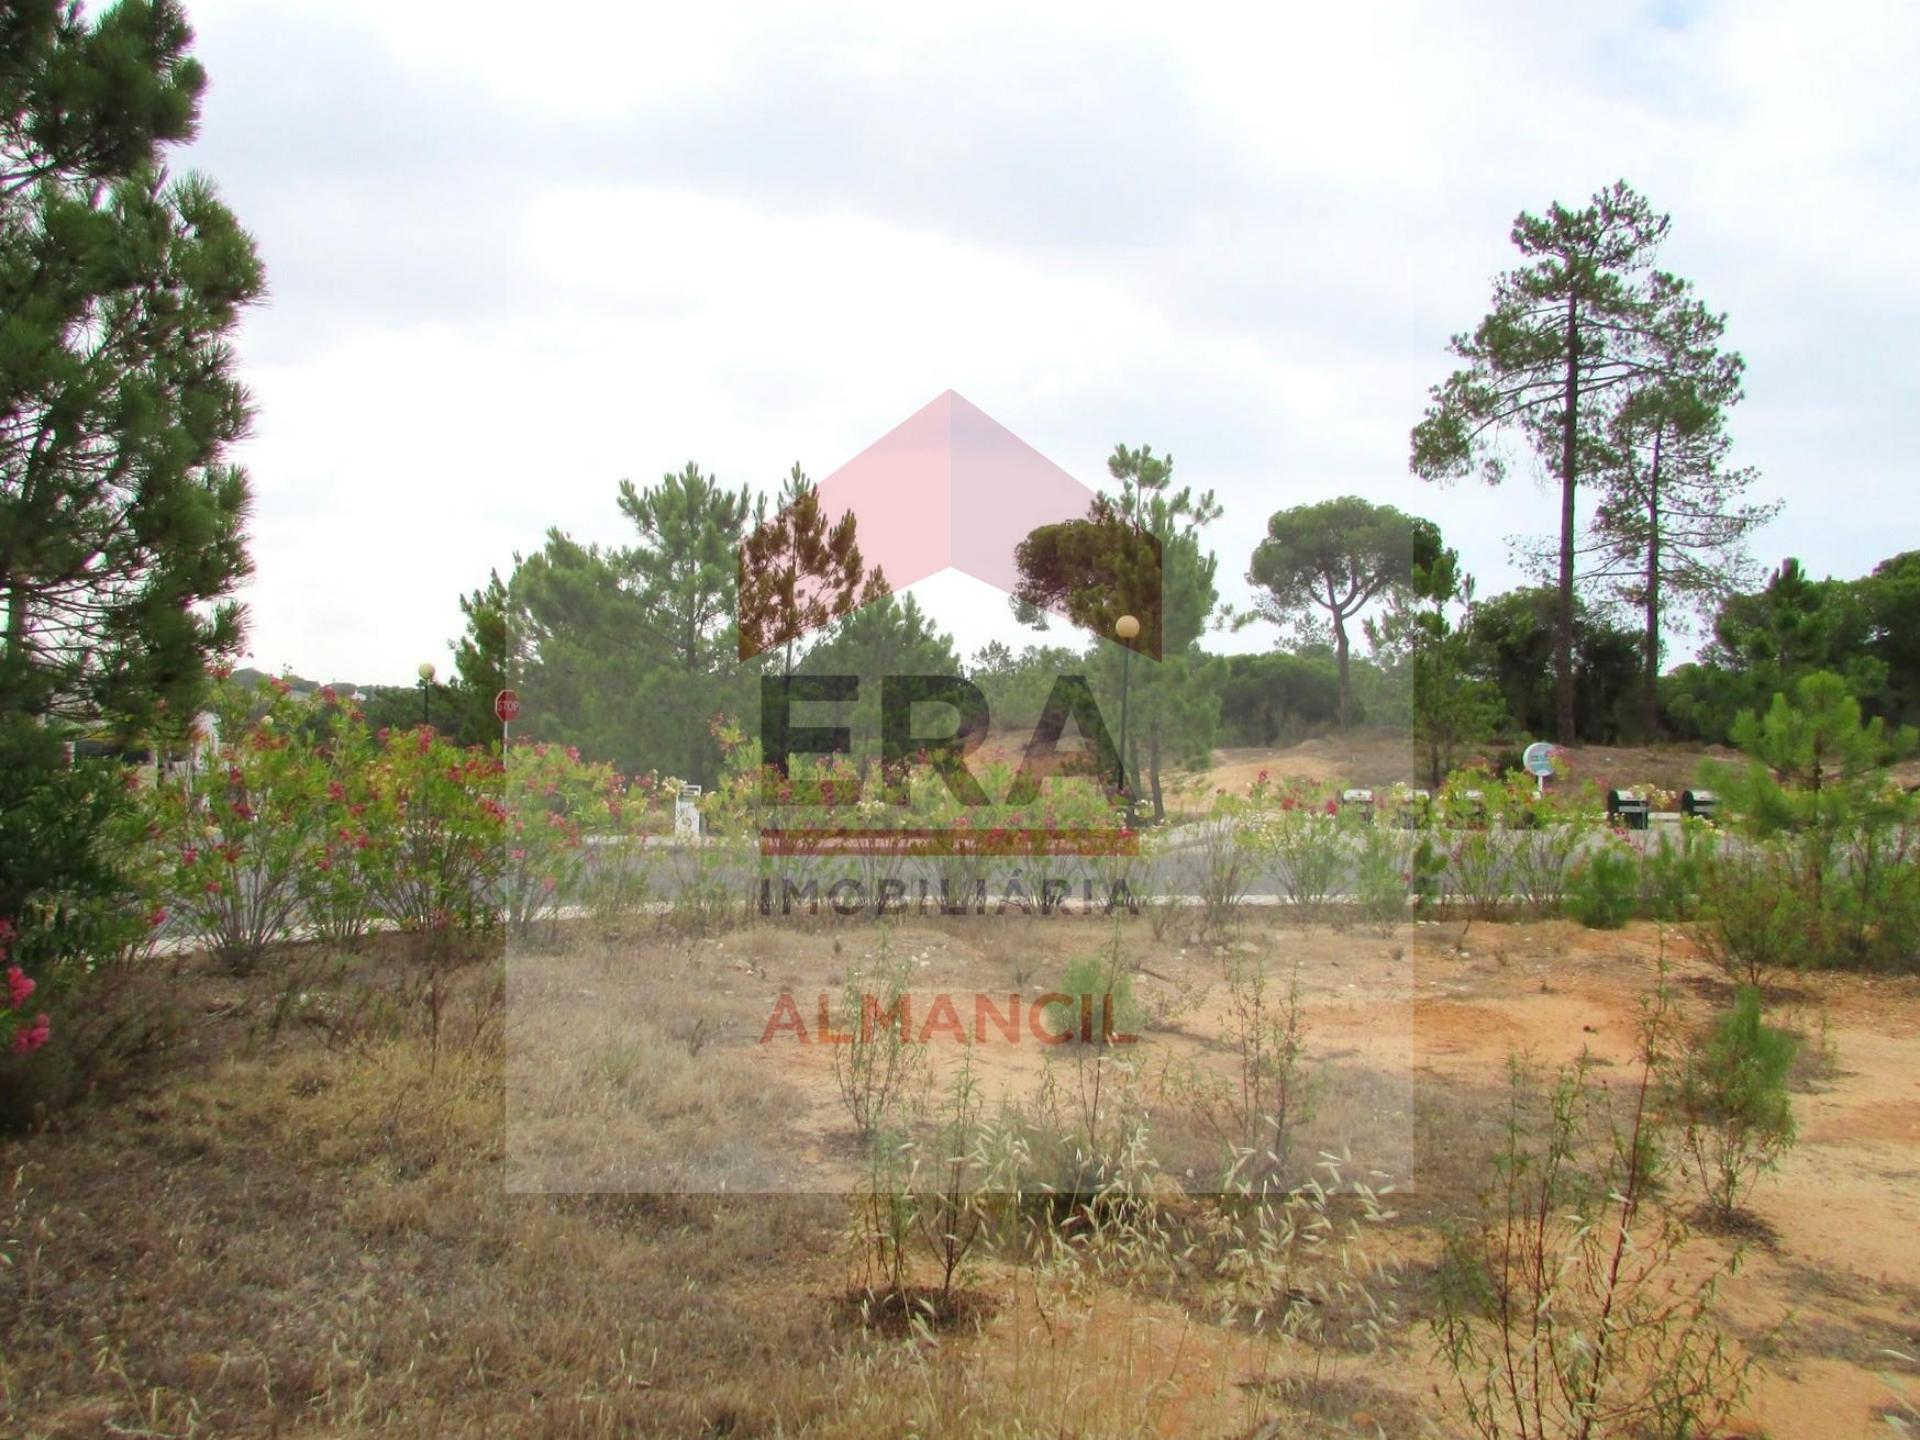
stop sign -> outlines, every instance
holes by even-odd
[[[497,694],[494,704],[494,714],[504,724],[509,723],[517,717],[520,707],[519,697],[516,692],[510,689],[504,689]]]

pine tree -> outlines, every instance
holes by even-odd
[[[1350,496],[1279,511],[1270,517],[1267,536],[1254,551],[1247,579],[1268,592],[1258,603],[1257,614],[1279,625],[1300,624],[1318,610],[1328,615],[1338,676],[1338,721],[1343,730],[1352,724],[1353,701],[1348,623],[1374,603],[1410,584],[1415,566],[1430,566],[1439,554],[1439,531],[1430,522]]]
[[[1507,461],[1492,443],[1501,432],[1517,431],[1551,467],[1561,489],[1554,649],[1557,740],[1571,744],[1575,738],[1574,636],[1578,485],[1601,465],[1607,419],[1625,387],[1658,369],[1646,352],[1653,257],[1670,224],[1623,181],[1596,194],[1586,208],[1572,211],[1555,202],[1544,217],[1522,212],[1510,234],[1526,263],[1496,279],[1492,308],[1471,334],[1455,335],[1449,348],[1466,364],[1432,391],[1431,405],[1411,434],[1411,469],[1425,480],[1457,479],[1476,467],[1490,485],[1505,479]]]
[[[784,482],[773,517],[757,512],[754,527],[739,551],[739,655],[742,661],[780,648],[783,674],[792,674],[795,643],[888,591],[880,571],[867,575],[857,542],[857,519],[850,511],[830,524],[820,504],[817,487],[796,462]]]
[[[703,784],[711,742],[708,720],[721,706],[722,678],[731,673],[738,574],[737,554],[750,505],[746,488],[730,493],[691,461],[681,471],[642,491],[622,480],[618,504],[640,533],[638,543],[621,553],[620,563],[640,603],[649,640],[668,657],[664,665],[648,673],[651,703],[671,718],[683,734],[684,777]]]
[[[248,570],[242,526],[250,503],[246,474],[224,458],[249,425],[250,409],[229,342],[242,311],[263,293],[263,273],[251,240],[201,176],[167,177],[164,151],[193,137],[205,75],[188,53],[193,34],[175,0],[124,0],[89,23],[77,6],[26,0],[0,11],[0,357],[0,699],[9,715],[107,717],[137,728],[164,704],[188,713],[208,658],[238,648],[242,615],[228,598]]]
[[[1164,819],[1163,764],[1205,764],[1218,731],[1219,687],[1226,665],[1200,654],[1198,640],[1215,618],[1217,557],[1200,549],[1199,532],[1222,513],[1213,494],[1172,487],[1173,457],[1119,445],[1108,459],[1109,474],[1121,485],[1118,496],[1096,496],[1085,518],[1039,528],[1021,542],[1015,555],[1020,577],[1013,599],[1016,616],[1043,629],[1042,609],[1059,611],[1095,636],[1090,662],[1107,694],[1119,697],[1124,648],[1159,662],[1127,666],[1130,714],[1138,723],[1129,732],[1125,762],[1128,776],[1147,775],[1156,820]],[[1118,641],[1113,624],[1128,613],[1142,625],[1134,641]],[[1144,735],[1145,767],[1139,753]]]
[[[1658,274],[1651,288],[1647,373],[1627,386],[1609,418],[1597,484],[1602,492],[1579,547],[1582,586],[1632,608],[1642,616],[1642,716],[1648,735],[1660,730],[1659,677],[1665,634],[1683,623],[1687,611],[1710,617],[1721,601],[1754,583],[1756,570],[1744,547],[1748,538],[1776,514],[1780,506],[1747,504],[1742,500],[1759,476],[1752,467],[1730,468],[1727,411],[1741,399],[1742,358],[1721,350],[1726,317],[1707,311],[1684,281]],[[1533,568],[1545,573],[1544,557],[1535,552]]]

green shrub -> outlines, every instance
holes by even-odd
[[[1109,1035],[1137,1035],[1145,1023],[1146,1011],[1134,994],[1131,977],[1115,947],[1108,946],[1101,951],[1074,957],[1057,986],[1057,993],[1069,997],[1066,1001],[1055,1000],[1046,1007],[1047,1025],[1054,1034],[1072,1031],[1076,1042],[1085,1039],[1103,1047]]]
[[[1664,833],[1647,845],[1641,869],[1641,910],[1650,919],[1674,923],[1699,919],[1716,845],[1714,828],[1705,821],[1685,816],[1676,831]]]
[[[39,1109],[55,1109],[74,1100],[150,1039],[144,1018],[110,1013],[104,999],[124,957],[136,951],[165,917],[130,879],[123,847],[143,834],[125,772],[103,761],[66,766],[55,735],[36,725],[0,723],[0,969],[8,972],[0,998],[0,1127],[27,1123]]]
[[[1706,766],[1702,773],[1723,794],[1742,845],[1713,863],[1706,905],[1713,942],[1724,958],[1756,979],[1777,963],[1912,970],[1920,956],[1920,883],[1914,876],[1920,853],[1920,803],[1891,778],[1890,767],[1920,745],[1912,728],[1888,733],[1879,719],[1863,722],[1858,704],[1839,677],[1821,671],[1801,679],[1790,698],[1778,694],[1766,715],[1742,714],[1733,737],[1749,757],[1744,767]]]
[[[1687,1222],[1666,1204],[1663,1112],[1652,1102],[1667,1047],[1671,996],[1663,988],[1646,1001],[1635,1073],[1605,1084],[1585,1054],[1549,1082],[1515,1058],[1504,1135],[1480,1206],[1449,1231],[1432,1323],[1439,1360],[1455,1381],[1462,1432],[1486,1440],[1616,1440],[1712,1435],[1745,1391],[1748,1362],[1735,1351],[1716,1314],[1716,1284],[1734,1260],[1701,1265],[1689,1248]]]
[[[1355,899],[1361,918],[1391,934],[1393,926],[1406,917],[1408,896],[1412,888],[1410,845],[1405,833],[1377,822],[1360,828],[1354,876]]]
[[[1708,1215],[1719,1224],[1733,1219],[1758,1176],[1772,1169],[1796,1136],[1786,1080],[1800,1045],[1796,1037],[1763,1022],[1760,991],[1751,986],[1742,986],[1733,1005],[1683,1059],[1673,1094],[1684,1146],[1703,1191]]]
[[[1625,844],[1610,842],[1603,845],[1575,866],[1566,902],[1569,913],[1586,928],[1610,930],[1622,928],[1635,914],[1640,898],[1640,868],[1637,855]]]

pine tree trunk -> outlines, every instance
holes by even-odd
[[[1660,492],[1663,426],[1656,430],[1648,488],[1649,539],[1646,578],[1645,644],[1643,687],[1644,722],[1648,739],[1658,738],[1661,729],[1659,701],[1660,626]]]
[[[1559,589],[1554,628],[1554,652],[1557,742],[1565,746],[1575,742],[1574,603],[1576,517],[1576,482],[1579,380],[1577,296],[1569,295],[1565,334],[1566,356],[1561,466],[1561,525],[1559,567]]]
[[[1155,823],[1163,824],[1166,818],[1161,780],[1161,761],[1160,722],[1156,719],[1149,725],[1149,763],[1150,783]]]
[[[1342,731],[1349,729],[1352,722],[1352,694],[1349,663],[1350,653],[1349,641],[1342,616],[1336,612],[1333,619],[1338,682],[1338,723]]]

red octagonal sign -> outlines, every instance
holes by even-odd
[[[494,713],[503,724],[512,722],[520,712],[520,702],[517,693],[510,689],[504,689],[497,694],[494,704]]]

